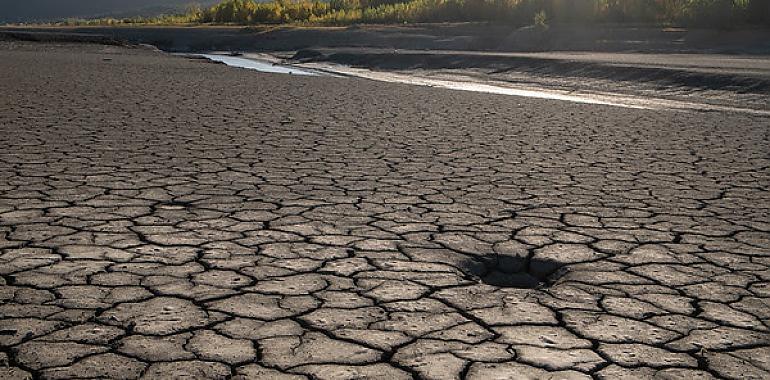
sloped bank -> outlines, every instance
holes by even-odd
[[[770,59],[764,66],[761,62],[755,67],[714,67],[710,65],[684,65],[666,61],[667,57],[661,55],[659,63],[652,64],[643,62],[647,57],[641,56],[631,57],[625,62],[615,59],[583,59],[577,56],[563,55],[496,54],[486,52],[391,50],[364,49],[306,49],[298,51],[291,59],[298,62],[330,62],[352,66],[383,70],[439,70],[484,69],[488,75],[495,76],[511,72],[520,72],[538,76],[556,76],[568,78],[587,78],[605,80],[638,82],[657,85],[663,87],[683,87],[701,90],[726,90],[742,93],[770,95]],[[695,57],[693,59],[709,59],[724,62],[724,57]]]

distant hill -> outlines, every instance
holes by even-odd
[[[0,23],[33,22],[54,21],[72,18],[120,17],[143,16],[153,16],[165,13],[174,13],[185,9],[187,5],[194,4],[209,5],[216,2],[215,0],[87,0],[0,0]]]

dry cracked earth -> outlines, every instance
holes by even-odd
[[[770,366],[770,124],[766,118],[728,114],[637,110],[461,92],[340,78],[302,77],[256,73],[139,49],[93,45],[61,45],[2,42],[0,54],[0,378],[391,379],[769,378]]]

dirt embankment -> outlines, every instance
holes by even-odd
[[[614,53],[610,54],[566,53],[495,53],[452,51],[431,51],[367,49],[306,49],[297,52],[292,58],[299,62],[332,62],[346,65],[383,70],[432,70],[453,71],[476,69],[490,76],[500,79],[512,73],[527,73],[534,77],[564,78],[640,82],[668,87],[684,87],[703,90],[729,90],[743,93],[770,94],[770,60],[765,57],[755,57],[708,55]]]
[[[182,52],[193,52],[219,50],[262,51],[283,51],[316,48],[359,47],[438,50],[530,51],[599,51],[606,52],[637,51],[667,53],[703,53],[770,54],[770,30],[738,30],[734,31],[667,29],[645,26],[554,26],[547,28],[515,28],[510,26],[468,23],[453,24],[431,24],[392,26],[373,25],[332,28],[204,26],[200,27],[54,27],[26,28],[10,27],[0,28],[0,34],[13,33],[15,38],[38,39],[61,35],[82,39],[91,36],[118,41],[152,44],[165,51]]]

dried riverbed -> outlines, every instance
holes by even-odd
[[[770,127],[767,117],[743,113],[642,109],[427,87],[360,79],[262,73],[177,57],[147,49],[94,45],[0,42],[0,193],[0,379],[138,378],[429,379],[552,378],[565,379],[770,378],[770,217]]]

